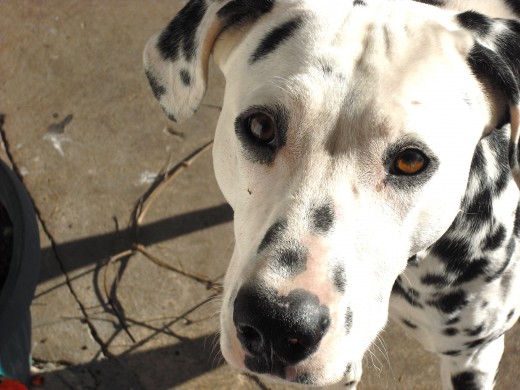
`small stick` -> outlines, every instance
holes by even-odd
[[[131,256],[135,254],[135,250],[126,250],[115,255],[110,258],[105,267],[104,272],[104,290],[109,304],[116,315],[122,327],[125,332],[129,337],[134,344],[136,341],[130,331],[122,314],[119,310],[116,304],[110,295],[108,284],[108,271],[111,266],[117,261],[121,260],[123,258]],[[116,285],[118,282],[118,277],[116,277]]]
[[[208,150],[213,143],[212,140],[201,147],[174,167],[162,174],[163,178],[149,194],[138,201],[135,222],[137,226],[141,225],[150,206],[171,181],[172,181],[181,173],[186,169],[191,166],[194,161]]]
[[[151,254],[147,250],[142,244],[137,244],[133,246],[136,250],[140,252],[151,261],[157,265],[164,268],[175,272],[180,274],[191,278],[197,281],[206,284],[209,290],[213,285],[213,281],[201,276],[178,269],[172,266]]]

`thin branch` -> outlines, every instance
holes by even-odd
[[[142,224],[143,220],[151,205],[155,200],[163,191],[178,175],[191,166],[194,161],[208,150],[214,142],[212,140],[199,148],[189,156],[169,170],[164,169],[158,174],[158,179],[152,186],[149,191],[138,200],[135,209],[133,221],[137,229]]]
[[[117,297],[114,290],[115,299],[112,298],[108,284],[108,272],[110,268],[115,262],[120,260],[124,258],[132,256],[136,252],[133,250],[126,250],[115,255],[111,257],[105,266],[104,273],[104,288],[105,294],[109,304],[114,312],[126,334],[127,334],[133,343],[136,342],[127,325],[123,313],[119,309],[120,305],[118,302]],[[119,277],[115,277],[116,291],[119,280]]]

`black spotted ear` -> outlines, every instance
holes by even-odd
[[[206,90],[208,62],[215,40],[223,31],[253,22],[272,9],[275,0],[191,0],[171,21],[163,31],[151,38],[144,49],[143,58],[145,71],[154,94],[166,114],[171,120],[180,121],[190,117],[198,108]]]
[[[520,122],[520,22],[515,20],[491,18],[473,11],[469,11],[457,15],[457,20],[461,26],[473,33],[475,42],[467,57],[468,63],[476,76],[479,80],[492,101],[493,117],[493,123],[489,125],[493,128],[501,127],[507,123],[511,123],[511,133],[509,149],[509,161],[514,179],[520,189],[520,156],[519,152]]]

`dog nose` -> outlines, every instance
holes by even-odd
[[[325,305],[320,305],[318,297],[313,293],[300,289],[291,291],[287,296],[280,296],[273,290],[268,290],[257,287],[247,286],[240,289],[234,303],[234,309],[233,320],[237,330],[237,336],[245,350],[250,353],[257,363],[248,368],[257,371],[272,371],[272,367],[281,365],[294,364],[303,360],[317,349],[330,324],[329,310]]]

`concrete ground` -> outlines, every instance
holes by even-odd
[[[139,1],[19,1],[0,1],[0,113],[5,116],[0,157],[12,165],[23,178],[36,207],[40,226],[43,261],[40,282],[32,305],[34,370],[45,374],[45,389],[283,389],[235,372],[225,364],[218,351],[218,299],[209,300],[218,291],[232,248],[232,213],[220,193],[214,179],[210,152],[201,154],[192,164],[151,197],[138,225],[133,215],[139,200],[149,195],[162,168],[173,171],[178,163],[211,141],[221,102],[224,80],[212,66],[209,92],[196,117],[180,125],[166,120],[151,92],[142,70],[141,52],[149,36],[166,24],[183,3],[169,0]],[[438,369],[435,360],[391,324],[381,337],[385,341],[374,346],[365,361],[365,372],[360,389],[438,389]],[[497,389],[516,389],[520,362],[520,327],[508,333],[506,353],[502,362]]]

